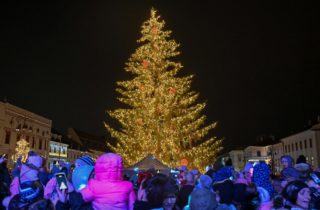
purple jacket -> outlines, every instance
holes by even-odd
[[[95,164],[95,179],[89,180],[87,187],[80,191],[85,202],[92,202],[92,207],[97,210],[103,209],[114,210],[132,210],[134,205],[135,199],[135,195],[132,183],[128,181],[123,181],[123,162],[121,156],[113,153],[106,153],[98,158]]]

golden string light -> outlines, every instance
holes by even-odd
[[[178,166],[183,159],[188,161],[190,167],[201,169],[213,161],[217,153],[222,149],[221,144],[222,140],[214,137],[205,139],[209,131],[213,129],[217,124],[215,123],[204,126],[206,117],[202,113],[206,105],[205,103],[196,103],[199,94],[190,90],[193,76],[178,77],[177,74],[183,67],[180,62],[172,61],[173,58],[181,53],[176,50],[180,45],[170,38],[171,31],[164,30],[165,22],[156,14],[156,10],[152,9],[150,19],[143,23],[141,32],[142,36],[137,42],[141,44],[131,56],[126,64],[125,70],[136,76],[131,80],[117,82],[118,87],[116,90],[120,95],[117,99],[129,107],[116,109],[112,111],[107,111],[109,115],[120,123],[122,129],[118,130],[112,128],[108,123],[104,123],[106,128],[113,138],[117,139],[117,145],[112,145],[107,142],[108,146],[114,151],[122,155],[127,165],[131,165],[141,160],[150,153],[164,163],[172,167]]]

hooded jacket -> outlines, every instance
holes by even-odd
[[[28,182],[31,181],[35,181],[39,180],[38,175],[38,171],[27,166],[28,165],[22,164],[21,167],[19,174],[20,173],[19,177],[15,177],[12,181],[10,185],[10,196],[6,197],[2,202],[3,206],[8,207],[10,200],[16,195],[20,193],[20,183]]]
[[[270,197],[273,197],[274,191],[273,187],[271,183],[270,178],[271,171],[269,165],[263,162],[259,162],[261,163],[255,165],[253,171],[253,182],[258,186],[256,187],[261,187],[265,189],[269,194]]]
[[[121,156],[113,153],[106,153],[98,158],[95,165],[95,179],[89,180],[87,187],[80,191],[85,202],[92,202],[93,209],[97,209],[120,210],[132,210],[134,205],[135,199],[135,195],[132,183],[128,181],[123,181],[123,161]]]
[[[286,159],[288,163],[288,167],[283,169],[281,172],[281,178],[286,180],[289,181],[295,180],[299,179],[301,174],[297,169],[293,167],[294,162],[292,157],[288,155],[284,155],[279,159]]]

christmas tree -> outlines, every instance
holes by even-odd
[[[17,161],[17,159],[21,156],[22,163],[23,162],[25,162],[28,156],[28,152],[30,151],[29,144],[25,139],[19,139],[21,140],[17,141],[17,145],[15,149],[16,152],[13,157],[13,161]]]
[[[152,9],[150,19],[143,23],[141,32],[143,36],[137,41],[141,44],[131,56],[126,64],[125,70],[134,76],[131,80],[117,82],[118,88],[115,90],[120,94],[119,101],[126,105],[126,107],[107,112],[110,116],[118,121],[121,127],[120,129],[115,129],[105,122],[105,126],[113,138],[117,140],[116,145],[107,144],[113,151],[123,155],[126,165],[130,165],[139,161],[150,153],[164,163],[172,167],[179,166],[181,159],[187,159],[190,167],[202,168],[209,163],[213,162],[215,155],[222,149],[220,140],[215,137],[204,139],[208,132],[216,126],[216,123],[211,124],[204,126],[206,117],[201,113],[207,104],[203,103],[196,103],[199,94],[190,90],[193,76],[178,76],[177,74],[182,68],[182,64],[173,60],[179,53],[176,48],[180,45],[170,38],[171,31],[164,30],[165,22],[157,15],[155,10]]]

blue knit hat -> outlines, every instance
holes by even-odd
[[[80,158],[75,160],[75,164],[77,167],[85,165],[94,166],[94,164],[95,164],[93,160],[90,156],[86,155],[85,155],[81,157]]]

